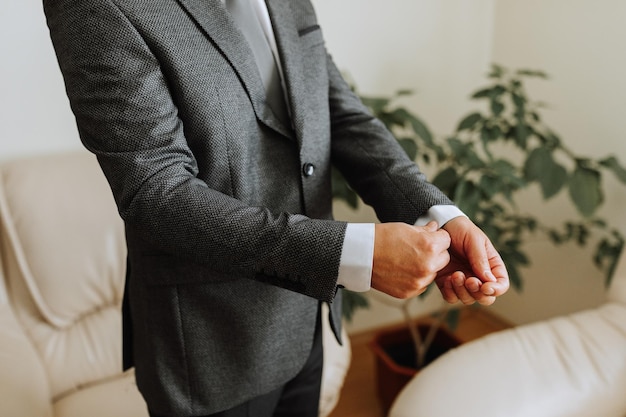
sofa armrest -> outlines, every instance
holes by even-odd
[[[591,310],[493,334],[464,345],[446,354],[419,373],[404,389],[394,403],[389,417],[426,417],[479,416],[483,417],[520,416],[546,417],[623,416],[626,412],[626,306],[615,303]]]
[[[339,399],[346,375],[350,366],[351,358],[351,347],[349,338],[344,327],[342,333],[343,345],[339,345],[327,320],[322,320],[322,331],[324,355],[319,410],[319,416],[324,417],[330,414],[337,404]],[[326,317],[328,313],[328,307],[325,303],[322,308],[322,316]]]
[[[5,300],[0,300],[0,415],[8,417],[35,416],[52,417],[51,401],[47,378],[39,357],[17,321],[10,307]]]

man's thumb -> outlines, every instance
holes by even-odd
[[[432,220],[424,226],[428,232],[434,232],[438,230],[439,229],[439,225],[438,224],[435,220]]]

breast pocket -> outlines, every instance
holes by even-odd
[[[324,46],[324,40],[323,35],[319,25],[312,25],[299,30],[298,32],[300,39],[301,44],[303,49],[308,49],[313,48],[317,46]]]

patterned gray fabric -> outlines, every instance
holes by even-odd
[[[127,292],[131,314],[124,315],[126,325],[132,320],[132,339],[125,336],[125,347],[133,347],[138,386],[154,413],[168,415],[203,415],[222,410],[274,389],[293,377],[304,364],[311,346],[319,301],[331,303],[331,324],[339,335],[341,298],[337,295],[336,280],[346,224],[332,220],[330,168],[334,163],[382,220],[412,222],[434,204],[450,204],[449,200],[428,183],[380,122],[371,117],[340,75],[326,51],[321,31],[309,0],[267,0],[283,67],[292,118],[290,126],[282,123],[266,105],[264,88],[248,45],[219,0],[44,0],[44,9],[70,101],[84,145],[97,156],[126,226],[129,261]]]

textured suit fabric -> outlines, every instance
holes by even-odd
[[[319,301],[331,303],[331,323],[338,336],[340,323],[340,303],[336,282],[346,224],[331,220],[330,166],[334,163],[382,221],[413,222],[434,204],[450,204],[449,200],[425,180],[383,125],[369,114],[342,78],[326,51],[323,37],[309,0],[267,0],[283,68],[291,116],[291,127],[280,122],[265,102],[265,92],[250,49],[219,0],[44,0],[45,15],[83,144],[96,155],[109,182],[126,230],[129,260],[126,294],[132,319],[132,348],[138,386],[154,412],[166,415],[203,415],[226,409],[278,387],[298,373],[310,351]]]

